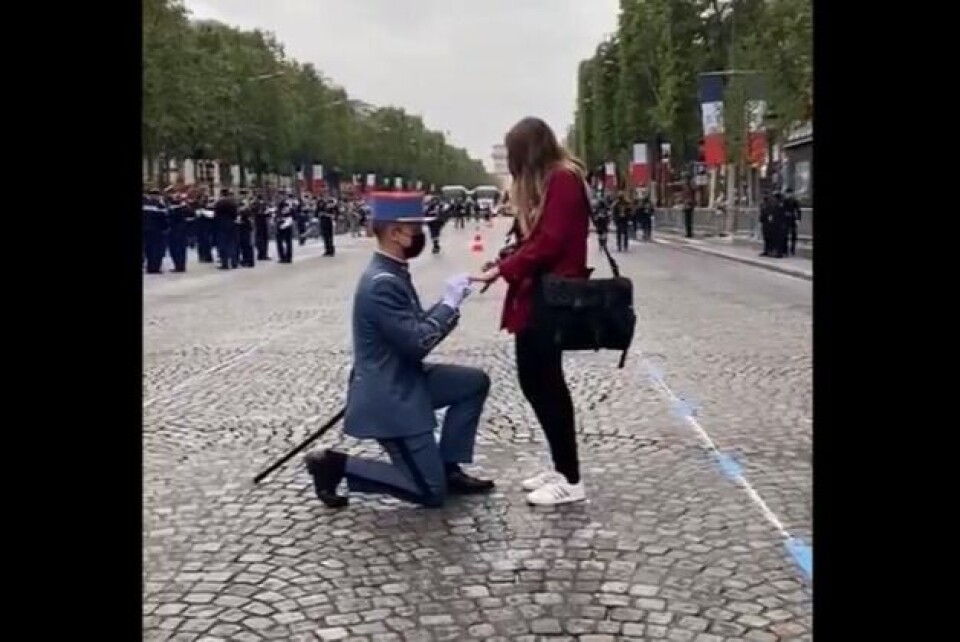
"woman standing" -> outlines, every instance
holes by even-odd
[[[584,278],[589,275],[586,262],[590,215],[584,169],[581,164],[559,145],[553,131],[539,118],[525,118],[515,125],[506,136],[509,169],[513,179],[510,196],[519,232],[517,250],[482,274],[473,277],[474,281],[489,283],[501,277],[509,283],[502,316],[502,328],[515,335],[517,375],[523,394],[532,407],[548,441],[555,470],[541,473],[523,482],[523,488],[531,493],[526,498],[531,504],[552,505],[585,500],[585,491],[580,476],[573,405],[562,367],[562,352],[553,339],[539,331],[533,315],[535,293],[540,276],[548,273],[566,277]]]

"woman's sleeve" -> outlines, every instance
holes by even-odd
[[[582,181],[574,173],[567,171],[556,171],[551,177],[547,187],[540,220],[534,233],[520,247],[514,254],[499,264],[500,275],[509,283],[516,283],[524,280],[542,268],[555,262],[563,250],[565,237],[572,222],[574,213],[581,210],[582,201],[585,197]]]

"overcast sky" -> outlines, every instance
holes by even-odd
[[[615,30],[618,0],[184,0],[196,19],[212,19],[247,29],[258,28],[273,32],[284,45],[286,54],[302,62],[311,62],[353,97],[380,106],[393,105],[422,116],[429,128],[449,132],[452,142],[489,165],[492,145],[500,143],[510,126],[525,115],[544,117],[562,140],[573,117],[578,61],[591,55],[602,38]]]

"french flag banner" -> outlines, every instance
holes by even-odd
[[[631,166],[631,179],[634,186],[644,186],[648,185],[650,178],[649,166],[647,156],[647,143],[643,142],[633,144],[633,156]]]
[[[608,190],[615,190],[617,186],[616,164],[613,162],[606,162],[604,165],[604,187]]]
[[[727,162],[725,151],[724,111],[724,99],[728,82],[733,77],[733,73],[722,72],[700,74],[698,91],[701,108],[704,139],[703,151],[705,164],[709,167],[719,167]],[[747,88],[746,114],[748,143],[745,156],[747,161],[755,166],[763,163],[766,155],[767,139],[764,122],[767,106],[766,101],[762,99],[762,88],[759,83],[759,78],[748,77]]]
[[[723,104],[725,81],[725,76],[718,74],[702,74],[699,78],[699,98],[701,106],[704,141],[704,162],[711,167],[722,166],[725,162],[724,135]]]

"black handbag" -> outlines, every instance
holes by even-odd
[[[537,280],[534,298],[534,324],[536,331],[562,350],[618,350],[622,352],[618,368],[624,367],[628,351],[633,339],[637,318],[634,310],[632,280],[620,275],[619,267],[607,248],[603,247],[613,277],[599,279],[563,277],[547,273],[541,274]],[[592,212],[587,198],[588,212]]]

